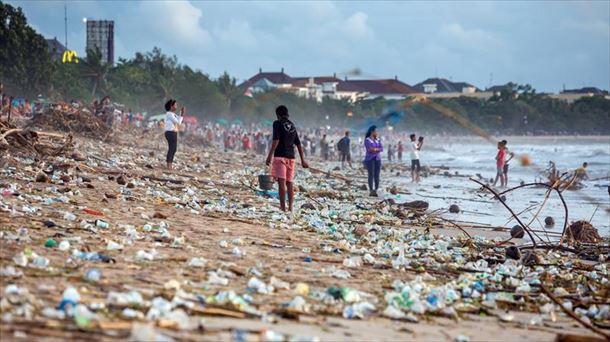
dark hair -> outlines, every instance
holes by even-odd
[[[586,163],[585,161],[583,164],[583,167],[587,167],[588,165],[587,161]]]
[[[165,106],[166,111],[170,111],[172,107],[176,102],[176,100],[172,99],[171,99],[166,102],[164,108]]]
[[[275,111],[277,116],[280,118],[285,118],[289,117],[289,115],[287,107],[283,105],[281,105],[277,107]]]
[[[507,145],[507,140],[502,140],[500,143],[503,145]]]
[[[410,139],[414,139],[416,136],[416,134],[410,134]]]
[[[371,125],[373,126],[370,126],[366,133],[365,138],[369,138],[376,129],[377,127],[375,125]]]

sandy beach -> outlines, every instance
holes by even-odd
[[[510,340],[555,341],[559,334],[599,337],[560,311],[533,282],[524,289],[522,281],[539,279],[573,307],[606,309],[605,316],[585,318],[600,327],[608,327],[608,272],[602,254],[602,259],[578,261],[573,254],[556,251],[538,250],[538,260],[526,267],[515,261],[519,271],[496,284],[486,280],[482,298],[463,295],[423,314],[405,307],[401,318],[389,319],[385,313],[388,295],[395,292],[399,283],[422,282],[425,286],[462,289],[476,280],[498,273],[497,266],[505,263],[504,246],[528,244],[528,239],[512,239],[508,244],[493,248],[493,244],[511,237],[507,231],[466,227],[465,231],[477,239],[468,239],[463,232],[439,219],[432,204],[427,212],[398,207],[382,199],[369,199],[361,188],[360,171],[320,173],[298,169],[296,213],[288,217],[279,212],[276,199],[262,197],[256,190],[256,175],[261,171],[262,156],[237,152],[224,153],[193,146],[179,145],[176,171],[163,171],[164,144],[152,149],[146,140],[162,138],[134,131],[116,135],[112,143],[76,136],[74,149],[82,158],[65,154],[55,157],[34,158],[26,151],[15,149],[4,152],[0,161],[2,197],[0,201],[0,256],[2,297],[0,330],[3,340],[96,340],[117,339],[235,340],[239,341],[278,340],[304,341],[409,340],[506,341]],[[68,287],[74,287],[80,295],[79,306],[88,307],[84,324],[70,317],[60,318],[44,308],[56,308]],[[346,307],[368,301],[375,306],[359,318],[344,319]],[[155,318],[148,317],[155,298],[163,298],[172,304],[172,311]],[[359,292],[357,301],[327,296],[332,285]],[[123,293],[138,292],[143,300],[125,303],[111,299],[113,293]],[[109,262],[83,260],[81,252],[99,252],[113,259]],[[370,253],[375,261],[346,267],[346,259]],[[286,284],[286,288],[253,287],[253,278],[270,285],[274,276]],[[404,185],[399,202],[423,200]],[[45,182],[35,182],[37,173],[52,166],[55,171]],[[49,240],[70,242],[69,250],[44,246]],[[49,260],[46,267],[33,267],[32,252]],[[496,297],[495,305],[484,305],[483,298],[490,293],[503,293],[506,297]],[[86,280],[85,273],[94,268],[103,274],[99,281]],[[219,301],[219,294],[231,291],[242,300]],[[422,185],[430,196],[443,196],[443,189]],[[333,168],[314,158],[311,166],[326,171]],[[486,260],[490,268],[471,269],[478,260]],[[30,262],[20,267],[15,261],[20,253]],[[229,282],[225,285],[212,281],[210,272]],[[443,181],[440,175],[425,179],[428,184]],[[586,291],[579,288],[585,280],[593,286]],[[202,258],[202,265],[192,266],[192,258]],[[473,192],[461,196],[492,198]],[[304,299],[305,305],[295,305],[295,296]],[[100,227],[96,220],[107,221],[109,228]],[[404,251],[407,263],[397,263]],[[348,271],[349,277],[338,276],[337,271]],[[335,176],[356,180],[348,184]],[[399,166],[393,166],[393,172],[406,172]],[[123,184],[116,183],[119,176],[125,179]],[[142,258],[142,250],[153,257]]]

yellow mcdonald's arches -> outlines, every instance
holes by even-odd
[[[67,63],[65,62],[72,63],[70,62],[78,63],[78,57],[76,51],[70,50],[65,50],[62,56],[62,63]]]

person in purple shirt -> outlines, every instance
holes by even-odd
[[[364,162],[367,169],[368,177],[369,196],[376,197],[378,196],[377,191],[379,187],[381,166],[381,152],[383,152],[383,147],[381,142],[378,138],[378,134],[376,130],[376,126],[372,125],[367,131],[364,143],[366,152]]]

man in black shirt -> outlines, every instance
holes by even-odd
[[[351,144],[349,136],[350,132],[346,131],[344,136],[337,144],[337,146],[341,156],[341,168],[344,169],[345,167],[345,162],[347,161],[350,167],[351,168],[352,168],[351,159]]]
[[[296,128],[292,122],[288,119],[289,115],[288,110],[285,106],[281,105],[276,108],[276,113],[278,120],[274,121],[273,126],[273,136],[272,145],[266,160],[266,165],[272,165],[272,175],[278,182],[280,205],[281,211],[286,211],[286,206],[285,202],[286,196],[288,192],[288,211],[292,211],[293,206],[294,194],[293,180],[295,172],[295,155],[294,148],[297,147],[303,168],[309,167],[304,158],[303,150]]]

